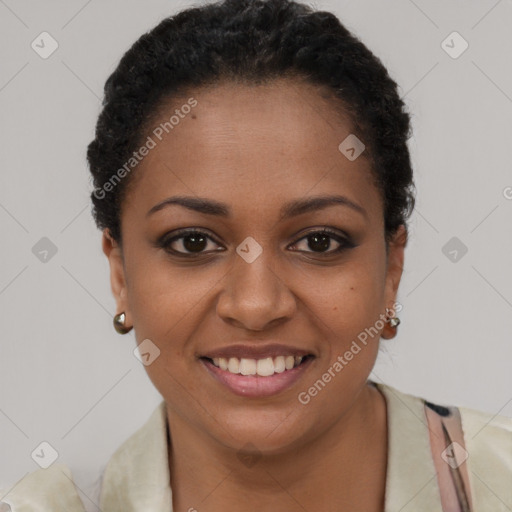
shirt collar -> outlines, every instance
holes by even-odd
[[[140,428],[126,441],[121,445],[108,462],[103,477],[100,498],[100,509],[112,512],[124,512],[144,510],[146,512],[172,512],[172,498],[168,460],[167,418],[165,401],[162,401],[144,425]]]
[[[386,398],[387,408],[388,434],[388,455],[385,500],[385,512],[416,512],[421,511],[442,512],[442,508],[436,472],[431,453],[430,440],[423,400],[419,397],[404,393],[390,386],[373,382]]]

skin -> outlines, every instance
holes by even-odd
[[[172,441],[169,462],[174,510],[225,511],[242,502],[245,511],[383,511],[386,476],[387,446],[386,402],[381,393],[366,383],[378,353],[379,336],[375,336],[306,406],[297,401],[298,392],[305,391],[347,350],[360,332],[371,326],[395,303],[403,266],[406,231],[402,225],[386,253],[382,199],[371,178],[369,162],[362,156],[350,162],[337,147],[353,131],[348,117],[336,114],[332,101],[315,86],[280,79],[264,86],[224,84],[194,91],[198,104],[138,165],[121,213],[122,248],[104,230],[102,244],[111,268],[111,284],[119,312],[126,312],[126,325],[134,326],[137,344],[148,338],[160,348],[160,356],[146,368],[150,379],[165,399]],[[197,358],[201,353],[241,341],[278,342],[303,348],[316,355],[309,368],[292,387],[270,398],[238,397],[212,377]],[[194,226],[213,238],[187,260],[156,246],[156,241],[167,233]],[[339,204],[283,220],[278,213],[284,202],[333,193],[343,195],[364,208],[366,215]],[[157,203],[174,195],[199,196],[226,203],[232,211],[231,219],[203,214],[173,204],[147,217],[146,213]],[[340,243],[333,238],[323,251],[306,237],[325,226],[349,235],[356,246],[334,254]],[[250,235],[264,250],[254,262],[248,263],[235,252],[238,245]],[[182,104],[181,99],[162,106],[160,123]],[[256,457],[252,466],[240,461],[241,448],[250,443],[245,453]],[[170,248],[187,253],[182,239],[173,242]],[[392,337],[385,326],[382,337]]]

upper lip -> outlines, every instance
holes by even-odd
[[[256,345],[252,344],[235,344],[212,350],[201,355],[200,357],[212,358],[231,358],[231,357],[251,359],[261,359],[269,357],[285,356],[289,355],[298,356],[314,355],[310,351],[296,347],[282,344],[260,344]]]

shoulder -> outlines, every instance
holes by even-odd
[[[154,410],[149,419],[116,449],[106,465],[102,482],[99,505],[101,510],[107,510],[111,512],[123,512],[127,510],[170,510],[172,507],[168,458],[167,426],[165,401],[162,401]]]
[[[476,409],[439,402],[431,401],[424,397],[411,394],[404,392],[385,384],[379,383],[378,387],[386,397],[388,401],[388,406],[392,402],[397,402],[402,404],[406,407],[392,411],[404,415],[408,412],[416,412],[424,408],[426,403],[435,411],[439,413],[443,416],[444,411],[448,412],[453,409],[457,409],[460,413],[465,441],[470,442],[475,446],[500,447],[507,450],[512,463],[512,418],[497,414],[492,414]]]
[[[9,487],[0,489],[0,507],[3,506],[5,510],[12,510],[12,512],[19,512],[35,510],[53,512],[86,512],[76,489],[70,469],[65,464],[55,463],[46,469],[40,469],[29,473]]]
[[[135,502],[140,491],[137,484],[146,479],[149,490],[154,482],[165,477],[162,467],[166,453],[166,427],[165,402],[162,401],[143,425],[118,447],[108,461],[98,469],[74,468],[62,463],[55,463],[45,469],[40,469],[28,473],[17,482],[6,485],[0,484],[0,512],[65,512],[90,512],[99,510],[126,510]],[[102,500],[110,506],[99,508]]]
[[[459,422],[471,493],[474,500],[475,510],[488,510],[499,511],[512,510],[512,419],[498,414],[493,414],[467,407],[433,401],[420,396],[406,393],[384,384],[377,385],[387,398],[389,418],[399,435],[395,443],[396,451],[398,444],[407,446],[409,450],[414,450],[418,442],[425,448],[429,443],[427,438],[437,440],[436,432],[430,428],[440,421],[446,425],[452,434],[455,422]],[[429,410],[434,412],[437,419],[435,423],[429,425]],[[434,442],[433,450],[437,457],[437,450],[444,449]],[[407,437],[415,437],[414,443],[410,444]],[[424,425],[418,429],[418,424]],[[424,454],[429,453],[424,449]]]
[[[494,415],[470,408],[459,407],[468,457],[467,461],[472,484],[477,502],[483,509],[494,510],[504,510],[504,504],[510,511],[512,507],[512,419],[498,414]]]
[[[491,414],[477,409],[432,401],[425,398],[404,392],[387,385],[379,383],[377,387],[382,391],[387,400],[390,419],[402,427],[402,433],[407,432],[406,424],[414,420],[414,416],[426,425],[425,411],[427,407],[433,410],[442,418],[454,412],[458,412],[464,440],[468,454],[468,460],[471,460],[473,466],[484,469],[492,467],[505,472],[512,478],[512,418],[497,414]]]
[[[504,448],[508,448],[512,456],[512,418],[497,414],[492,414],[470,408],[462,407],[458,407],[461,414],[463,427],[468,441],[478,441],[489,446],[497,446],[501,444]]]
[[[137,465],[144,463],[152,464],[152,460],[147,460],[143,455],[149,452],[154,452],[155,448],[161,450],[166,441],[166,412],[165,401],[161,401],[144,423],[119,445],[110,458],[106,466],[106,472],[110,472],[113,466],[116,470],[122,467],[127,467],[126,464],[132,464],[136,461]]]

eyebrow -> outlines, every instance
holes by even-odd
[[[280,213],[280,218],[286,219],[306,213],[323,209],[336,205],[340,205],[348,207],[358,212],[367,218],[368,214],[363,207],[344,196],[336,195],[331,195],[327,196],[316,196],[292,201],[282,206]],[[232,214],[228,205],[217,201],[201,197],[179,196],[174,196],[166,199],[158,203],[147,212],[146,217],[171,205],[178,205],[199,213],[224,217],[231,218]]]

